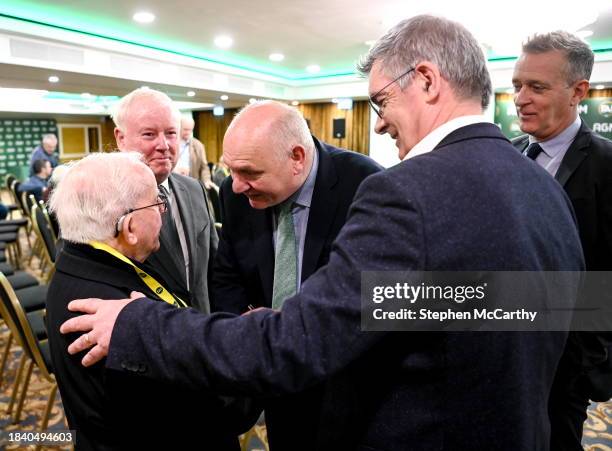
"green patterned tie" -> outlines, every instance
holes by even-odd
[[[297,251],[295,231],[291,209],[293,203],[290,201],[280,205],[278,218],[273,287],[272,308],[277,309],[281,309],[284,300],[296,294],[297,285]]]

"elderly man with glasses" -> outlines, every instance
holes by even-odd
[[[47,325],[53,365],[70,429],[76,430],[76,450],[158,449],[187,449],[198,441],[205,441],[212,450],[238,450],[237,432],[228,430],[232,423],[225,414],[224,401],[218,398],[107,370],[102,363],[87,369],[81,366],[78,359],[65,351],[71,338],[59,334],[59,327],[63,321],[76,315],[67,309],[68,302],[76,296],[127,297],[134,289],[175,309],[186,306],[182,299],[166,289],[166,282],[157,274],[141,266],[148,256],[159,248],[159,234],[168,200],[160,196],[154,175],[138,153],[92,154],[72,166],[52,194],[50,207],[57,217],[65,245],[57,261],[55,274],[49,288],[47,303]],[[147,368],[133,361],[125,366],[136,373],[143,373]]]

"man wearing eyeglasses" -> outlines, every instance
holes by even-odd
[[[133,290],[145,293],[149,298],[177,309],[185,306],[184,301],[170,291],[165,282],[157,273],[145,268],[143,262],[159,248],[159,234],[166,211],[166,200],[160,197],[153,173],[142,161],[138,153],[94,153],[70,167],[53,194],[49,205],[57,217],[65,243],[56,263],[56,271],[48,289],[46,319],[54,375],[57,380],[69,427],[76,432],[76,450],[189,449],[205,435],[210,450],[238,451],[237,435],[223,400],[208,393],[173,387],[151,380],[142,380],[132,375],[144,372],[144,366],[133,362],[126,363],[124,373],[107,370],[101,364],[87,369],[65,351],[71,337],[59,333],[60,323],[76,315],[67,309],[67,304],[76,296],[128,297]]]
[[[546,172],[520,155],[494,124],[487,123],[481,115],[490,98],[491,85],[484,55],[476,39],[461,25],[439,17],[417,16],[401,22],[377,42],[359,68],[369,76],[369,95],[379,116],[375,131],[392,135],[404,162],[367,178],[359,187],[345,225],[334,242],[328,264],[311,276],[297,295],[286,300],[280,312],[263,309],[244,316],[167,314],[168,308],[145,300],[110,302],[98,300],[78,300],[72,307],[96,313],[64,323],[62,332],[83,330],[94,344],[81,337],[71,344],[70,352],[93,347],[83,364],[92,364],[108,349],[107,368],[118,368],[128,358],[147,365],[147,377],[213,390],[270,396],[296,392],[346,370],[346,383],[329,394],[339,413],[321,422],[318,449],[369,450],[529,451],[547,449],[549,444],[548,393],[567,336],[562,333],[453,332],[410,333],[362,330],[362,273],[372,271],[528,271],[581,270],[584,265],[580,244],[568,201],[561,188]],[[516,297],[537,305],[554,300],[535,298],[527,286],[517,285]],[[157,330],[173,331],[191,342],[185,350],[181,339],[160,343]],[[154,328],[140,326],[143,318],[158,326]],[[110,343],[108,328],[116,319]],[[232,358],[238,348],[241,359]]]
[[[154,269],[168,282],[168,288],[191,306],[203,312],[210,312],[208,277],[218,240],[209,211],[205,193],[201,184],[194,179],[172,172],[177,160],[181,114],[164,93],[146,88],[139,88],[124,97],[118,104],[113,118],[116,124],[115,137],[120,151],[136,151],[142,154],[147,164],[154,173],[161,192],[167,197],[169,209],[164,221],[160,236],[160,249],[147,259],[144,266]]]

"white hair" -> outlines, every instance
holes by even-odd
[[[147,194],[154,180],[153,174],[149,167],[144,163],[140,154],[136,152],[116,152],[112,153],[98,153],[92,154],[75,163],[69,163],[68,168],[61,181],[54,190],[49,201],[50,210],[56,214],[62,238],[75,243],[87,243],[93,240],[106,242],[114,237],[118,218],[123,215]],[[150,173],[150,180],[146,175]]]
[[[262,120],[267,122],[270,129],[274,133],[269,133],[268,137],[271,142],[271,146],[278,158],[285,158],[297,144],[305,148],[306,152],[311,154],[315,151],[315,146],[309,129],[305,119],[298,109],[280,102],[271,100],[264,100],[262,101],[257,101],[246,106],[236,114],[230,126],[238,123],[241,116],[248,112],[261,108],[268,107],[273,107],[281,112],[275,118],[263,118]]]
[[[184,122],[193,125],[195,125],[195,121],[192,115],[190,114],[183,114],[180,119],[181,121],[181,128]]]
[[[113,108],[112,117],[118,129],[125,133],[125,120],[133,103],[145,98],[150,98],[166,104],[170,107],[173,116],[178,127],[180,127],[181,114],[180,111],[169,97],[165,93],[145,87],[141,87],[131,92],[122,98]]]

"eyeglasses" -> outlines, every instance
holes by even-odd
[[[383,117],[383,110],[382,106],[379,107],[375,102],[375,100],[383,91],[394,83],[398,81],[403,77],[407,75],[415,69],[414,67],[406,71],[390,82],[381,89],[374,94],[375,95],[370,96],[368,100],[371,107],[378,116],[382,119]]]
[[[158,207],[161,214],[166,212],[168,208],[168,201],[167,197],[163,194],[159,193],[157,197],[157,202],[149,205],[132,209],[128,209],[125,214],[118,218],[116,224],[115,233],[115,237],[119,236],[121,230],[126,216],[131,213],[148,208],[154,207]]]

